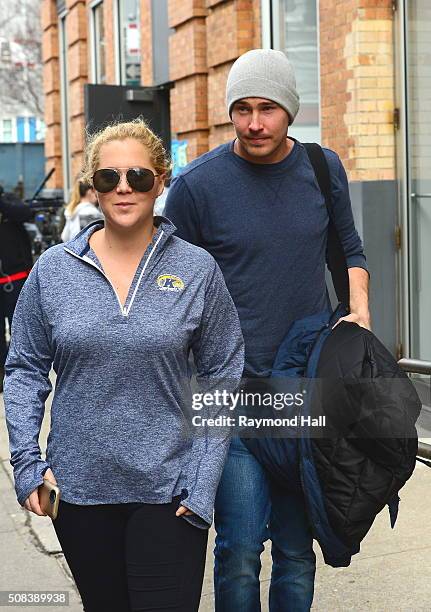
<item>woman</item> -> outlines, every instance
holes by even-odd
[[[168,164],[161,142],[141,120],[109,126],[92,138],[88,145],[84,180],[92,180],[105,220],[94,222],[72,241],[49,249],[38,260],[23,290],[15,315],[10,353],[6,366],[5,404],[18,501],[29,510],[41,515],[37,491],[44,475],[60,487],[62,496],[54,527],[88,612],[143,610],[192,612],[198,609],[203,576],[208,527],[212,520],[214,497],[227,450],[228,436],[184,436],[184,418],[191,405],[185,399],[190,391],[188,356],[192,350],[200,386],[237,386],[243,369],[243,342],[237,314],[218,267],[210,254],[174,236],[175,228],[165,217],[153,217],[154,200],[163,190]],[[51,363],[57,375],[46,460],[42,460],[37,442],[45,401],[51,389],[49,378]]]
[[[90,183],[84,182],[81,180],[76,180],[71,199],[64,212],[65,220],[65,224],[61,236],[62,241],[66,242],[76,236],[86,225],[95,220],[102,218],[101,210],[96,206],[97,200],[95,192]]]

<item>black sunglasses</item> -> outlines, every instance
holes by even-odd
[[[150,169],[139,167],[131,168],[103,168],[96,171],[92,178],[94,189],[101,193],[107,193],[113,190],[120,182],[122,174],[119,170],[126,170],[126,179],[129,186],[133,189],[139,192],[148,192],[153,188],[156,177],[161,175],[154,174]]]

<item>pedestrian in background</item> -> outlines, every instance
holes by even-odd
[[[64,211],[65,220],[65,224],[61,234],[62,241],[66,242],[74,237],[84,228],[93,221],[103,218],[103,216],[98,205],[96,194],[91,184],[78,179],[73,188],[71,199]]]
[[[31,220],[32,212],[28,206],[12,194],[5,194],[0,185],[0,393],[3,389],[4,367],[8,349],[6,337],[6,319],[10,329],[15,308],[20,292],[33,264],[31,242],[28,234],[23,223]]]
[[[175,223],[181,237],[208,250],[219,264],[238,311],[245,342],[245,377],[269,377],[276,353],[291,324],[297,319],[322,311],[329,306],[325,278],[325,261],[328,220],[327,210],[305,148],[287,133],[299,110],[299,101],[293,67],[281,51],[257,49],[247,52],[234,63],[228,76],[226,93],[227,109],[236,133],[236,139],[194,160],[172,183],[164,214]],[[216,498],[215,602],[216,612],[256,612],[261,609],[259,576],[261,567],[260,558],[266,540],[271,538],[273,562],[269,602],[271,612],[307,612],[311,607],[314,589],[315,561],[313,539],[301,489],[281,489],[274,484],[270,476],[240,439],[233,439]],[[361,242],[354,225],[345,170],[336,152],[324,149],[331,177],[334,216],[349,268],[351,314],[345,319],[369,328],[368,293],[368,274]]]
[[[163,217],[153,217],[154,202],[163,190],[169,164],[161,142],[141,120],[109,126],[92,137],[87,147],[84,181],[93,183],[105,220],[92,223],[77,238],[44,252],[31,272],[17,306],[5,379],[5,408],[18,501],[29,510],[41,515],[37,489],[45,477],[59,485],[62,495],[54,527],[80,592],[86,612],[145,610],[192,612],[198,611],[205,561],[208,529],[212,521],[214,498],[228,448],[228,432],[224,437],[186,436],[183,429],[189,409],[189,352],[193,352],[198,379],[204,386],[229,381],[237,387],[243,368],[243,342],[237,313],[217,264],[208,253],[174,236],[175,226]],[[51,390],[49,375],[52,363],[57,374],[46,460],[42,460],[38,439],[46,399]]]

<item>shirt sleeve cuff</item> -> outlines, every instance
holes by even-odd
[[[347,266],[348,268],[359,267],[363,269],[370,275],[365,257],[361,255],[353,255],[355,256],[350,256],[346,258]]]
[[[35,469],[32,465],[31,469],[32,473],[29,478],[26,478],[23,484],[16,482],[15,487],[16,491],[17,499],[20,505],[23,506],[25,501],[33,491],[37,489],[39,485],[43,484],[43,475],[50,466],[44,461],[39,461],[37,469]]]
[[[180,502],[180,505],[185,507],[194,513],[193,515],[182,515],[181,519],[183,518],[192,525],[201,529],[209,529],[212,523],[212,511],[210,514],[194,504],[185,499]]]

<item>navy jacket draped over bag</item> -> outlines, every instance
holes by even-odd
[[[319,145],[307,144],[306,148],[326,202],[330,219],[328,230],[328,263],[340,304],[334,312],[327,310],[293,322],[279,349],[272,370],[272,377],[294,377],[305,391],[303,404],[298,410],[298,415],[315,419],[325,416],[325,426],[320,428],[298,428],[296,435],[276,438],[242,439],[249,449],[267,469],[273,479],[281,486],[302,490],[314,536],[319,543],[326,563],[334,567],[349,566],[352,555],[359,552],[361,541],[371,527],[377,514],[388,504],[392,528],[395,524],[399,501],[398,492],[413,473],[418,445],[415,424],[421,409],[421,403],[412,383],[389,352],[371,332],[352,323],[342,322],[332,329],[340,317],[348,314],[349,293],[348,272],[342,247],[332,219],[330,180],[326,159]]]

